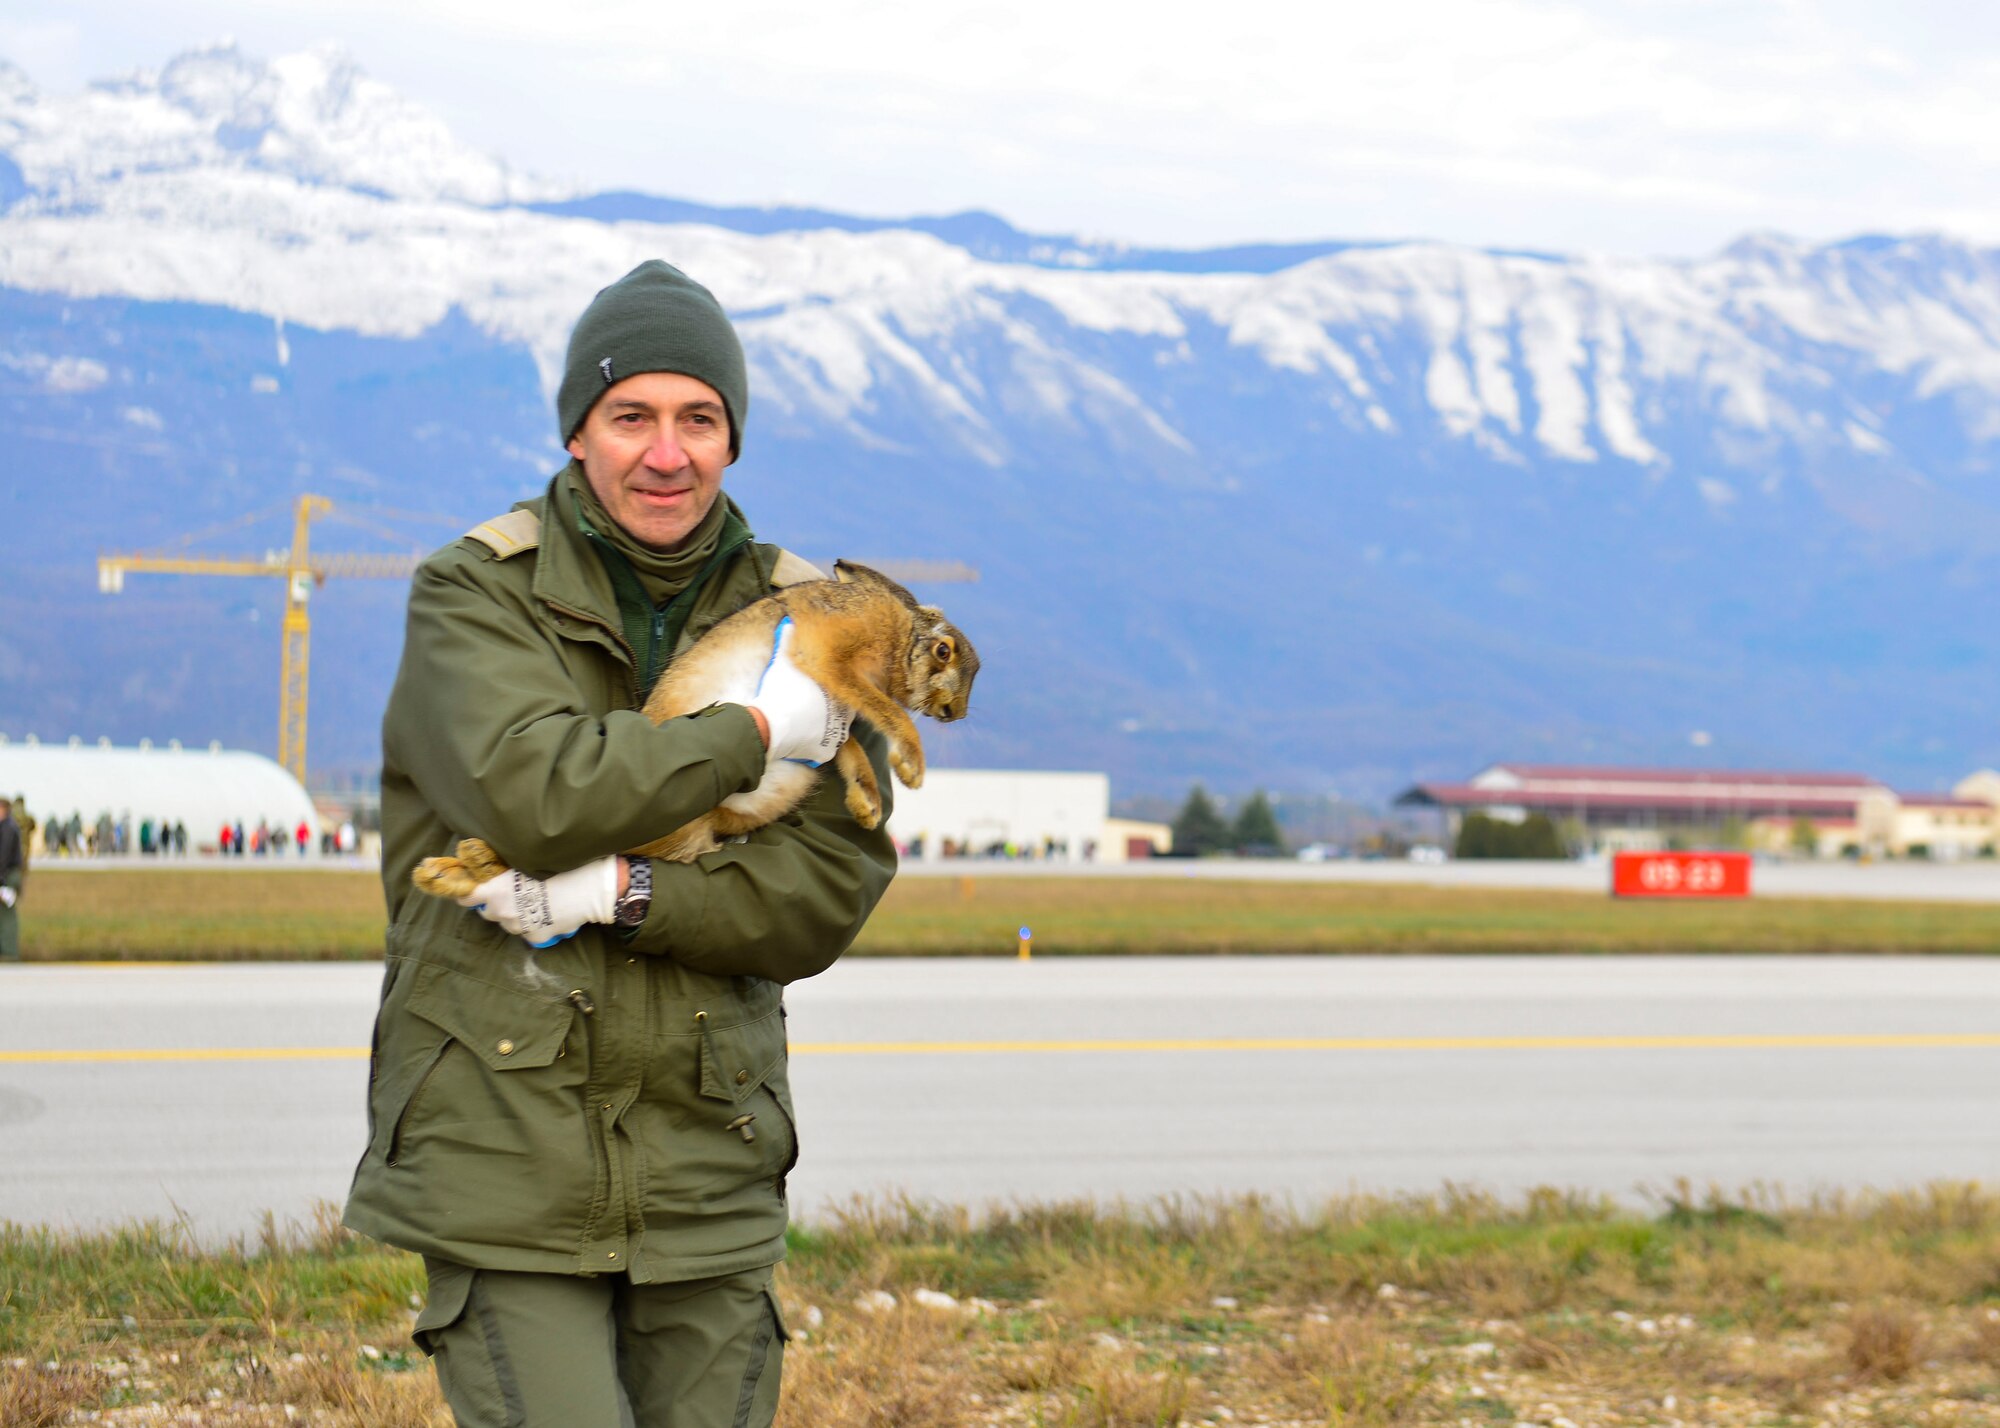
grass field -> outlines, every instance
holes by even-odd
[[[1317,883],[1163,879],[980,877],[899,879],[866,929],[856,950],[867,955],[1013,955],[1019,926],[1033,928],[1035,955],[1163,953],[1518,952],[1828,952],[1989,953],[2000,949],[2000,907],[1971,904],[1781,899],[1706,904],[1617,902],[1598,894]],[[380,955],[383,917],[379,879],[363,872],[174,871],[84,872],[42,867],[33,871],[22,906],[24,954],[30,959],[360,959]]]
[[[778,1287],[790,1327],[783,1428],[1167,1427],[1171,1425],[1628,1424],[2000,1424],[2000,1197],[1968,1187],[1939,1186],[1909,1195],[1791,1205],[1678,1197],[1645,1216],[1550,1190],[1508,1204],[1477,1197],[1341,1201],[1298,1216],[1259,1202],[1170,1202],[1138,1210],[1027,1204],[979,1216],[948,1208],[867,1203],[795,1235]],[[193,1422],[227,1428],[294,1423],[339,1428],[445,1428],[429,1368],[406,1338],[423,1279],[415,1258],[346,1237],[328,1222],[222,1252],[197,1250],[171,1225],[84,1236],[0,1225],[0,1422],[32,1428],[79,1423]]]

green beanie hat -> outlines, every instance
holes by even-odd
[[[647,260],[598,293],[572,330],[557,401],[561,443],[567,444],[603,392],[618,381],[643,372],[672,372],[694,377],[714,388],[722,398],[729,419],[732,459],[739,454],[748,401],[746,365],[741,345],[725,312],[710,291],[664,261]]]

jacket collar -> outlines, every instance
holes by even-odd
[[[579,528],[574,502],[567,489],[566,468],[555,475],[541,498],[521,503],[524,508],[537,508],[541,519],[540,541],[531,593],[539,601],[590,619],[616,632],[621,629],[616,596],[603,565]]]
[[[579,527],[575,505],[568,490],[565,469],[557,472],[541,497],[518,503],[516,509],[535,509],[541,520],[540,543],[530,592],[536,600],[588,619],[622,637],[622,624],[616,595],[602,561]],[[718,601],[735,561],[716,573],[699,597],[695,613],[680,642],[682,646],[716,623]],[[767,586],[775,554],[756,544],[754,531],[738,556],[749,556],[756,573],[756,594]],[[732,498],[724,493],[721,498],[748,530],[750,524]]]

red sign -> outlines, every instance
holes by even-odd
[[[1738,852],[1620,852],[1614,855],[1612,889],[1615,897],[1672,898],[1741,897],[1750,896],[1751,855]]]

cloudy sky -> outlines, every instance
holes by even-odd
[[[264,56],[330,41],[515,167],[596,187],[630,187],[721,203],[804,203],[879,215],[990,209],[1027,228],[1183,246],[1261,239],[1428,237],[1487,246],[1692,256],[1759,228],[1821,241],[1862,232],[1935,230],[2000,241],[2000,6],[1963,0],[1442,0],[1106,4],[1097,1],[739,0],[696,6],[677,0],[183,0],[166,7],[111,0],[11,0],[0,19],[0,51],[48,89],[69,90],[225,36]]]

